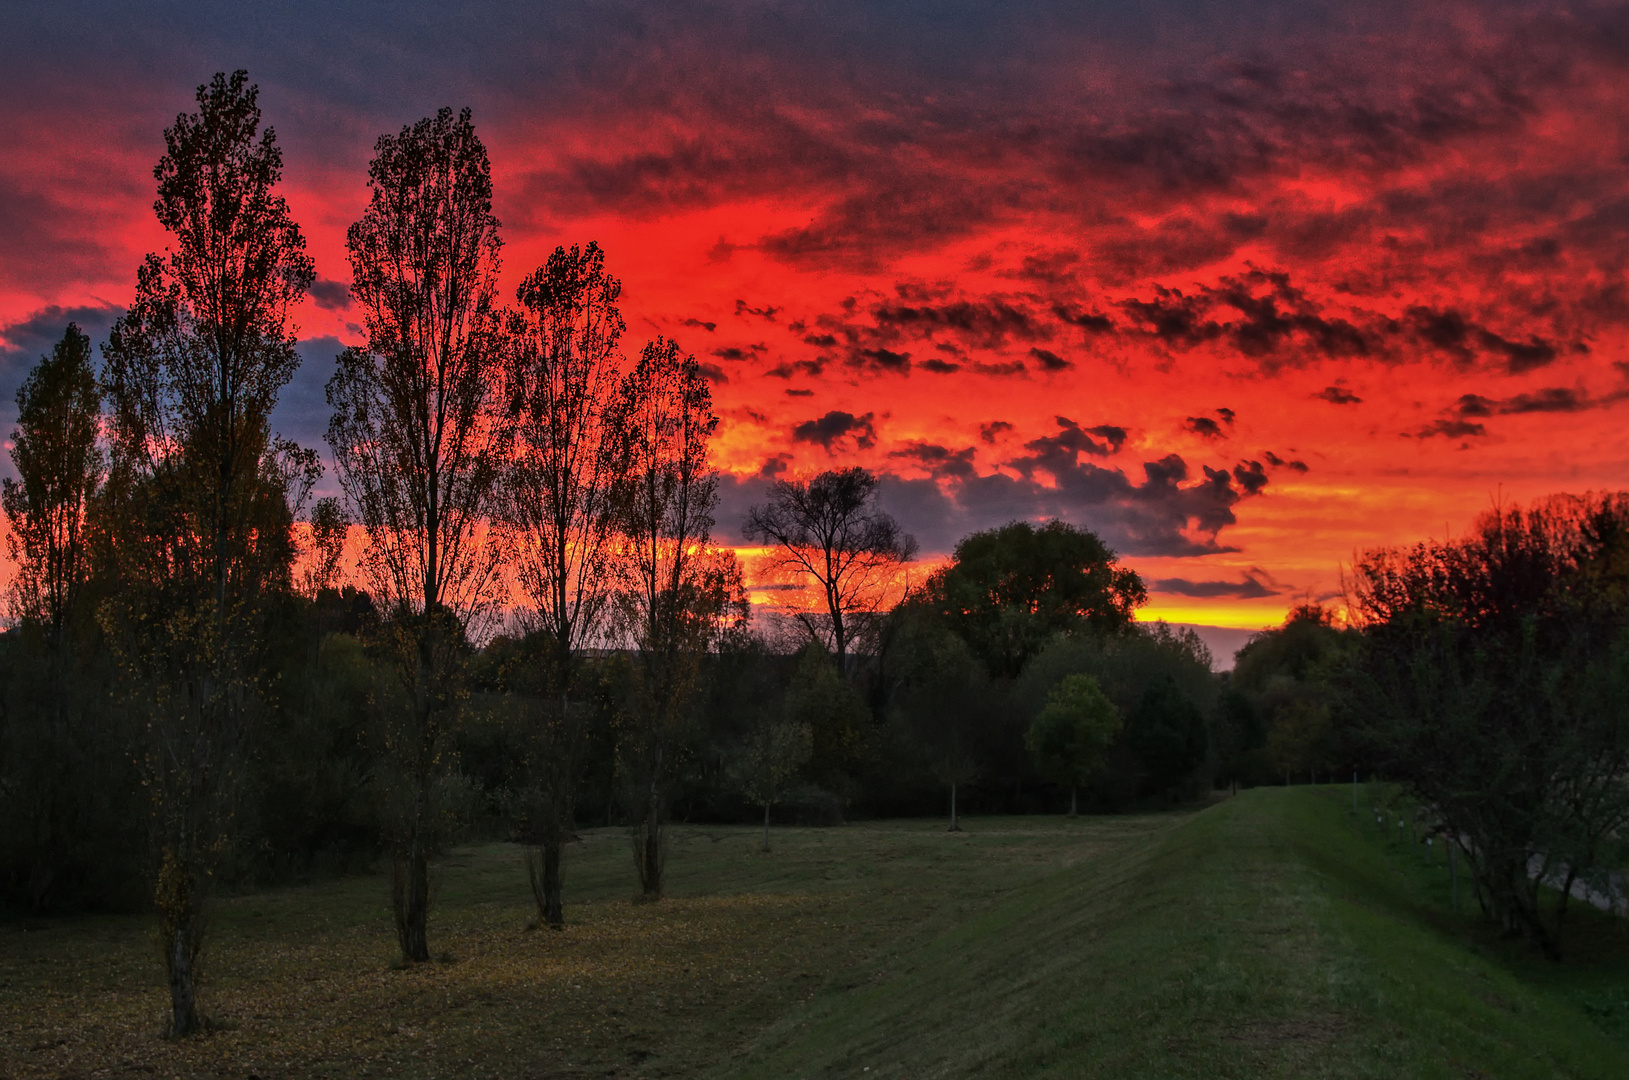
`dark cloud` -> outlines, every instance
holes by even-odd
[[[889,458],[909,460],[921,466],[937,477],[971,478],[975,475],[973,462],[975,452],[973,446],[954,451],[942,445],[920,442],[912,442],[901,448],[889,452]]]
[[[961,370],[961,365],[936,358],[931,358],[921,364],[923,369],[936,374],[951,374]]]
[[[1407,434],[1423,439],[1441,435],[1451,439],[1458,439],[1483,436],[1487,434],[1485,424],[1445,418],[1424,426],[1417,431]]]
[[[1329,386],[1315,396],[1320,399],[1335,405],[1344,405],[1361,403],[1362,399],[1351,392],[1338,382],[1337,384]]]
[[[702,362],[697,365],[700,372],[710,383],[715,385],[726,384],[730,381],[728,376],[720,366],[709,362]]]
[[[1184,429],[1191,433],[1209,440],[1223,439],[1227,437],[1220,424],[1215,420],[1208,417],[1197,417],[1189,416],[1184,423]]]
[[[1268,478],[1260,461],[1250,460],[1236,464],[1232,471],[1232,477],[1239,485],[1242,492],[1246,495],[1254,495],[1259,493],[1268,485]]]
[[[922,336],[941,330],[954,332],[972,346],[982,348],[1000,348],[1011,338],[1034,340],[1048,335],[1046,329],[1030,312],[999,298],[981,301],[959,300],[937,305],[878,304],[871,312],[878,328],[892,328]]]
[[[1552,363],[1561,353],[1561,346],[1532,333],[1525,342],[1508,339],[1478,324],[1456,308],[1440,309],[1417,305],[1408,308],[1409,325],[1416,339],[1461,364],[1470,365],[1480,358],[1492,358],[1511,375],[1520,374]]]
[[[717,324],[711,321],[703,321],[692,317],[684,319],[681,325],[687,327],[704,329],[710,333],[715,331]]]
[[[1198,581],[1182,578],[1156,579],[1150,583],[1153,591],[1195,598],[1220,599],[1260,599],[1282,594],[1284,590],[1278,586],[1266,572],[1258,568],[1251,568],[1244,573],[1242,581],[1208,580]]]
[[[847,412],[834,410],[819,418],[796,424],[792,430],[792,436],[795,441],[818,444],[831,454],[847,442],[857,449],[868,449],[875,444],[876,437],[872,412],[857,416]]]
[[[849,365],[858,368],[906,375],[911,369],[911,352],[898,352],[880,347],[875,348],[856,348],[849,352]]]
[[[1014,430],[1013,424],[1005,421],[993,421],[981,424],[980,429],[981,438],[984,442],[993,444],[998,437]]]
[[[739,317],[748,315],[755,316],[770,322],[776,321],[776,316],[783,308],[767,305],[756,307],[749,306],[745,301],[737,299],[735,303],[735,314]]]
[[[818,377],[826,367],[824,357],[812,360],[806,359],[783,362],[768,370],[764,373],[775,378],[789,379],[802,375],[812,377]]]
[[[1026,443],[1025,447],[1033,455],[1025,460],[1031,468],[1040,468],[1051,473],[1055,469],[1067,470],[1075,465],[1081,455],[1092,457],[1107,457],[1118,453],[1128,435],[1124,428],[1110,425],[1101,425],[1083,430],[1075,421],[1060,415],[1055,418],[1060,430],[1056,435],[1039,437]]]
[[[318,277],[313,283],[310,289],[310,295],[313,301],[320,309],[339,312],[350,309],[352,301],[350,286],[346,283],[325,278]]]
[[[1040,363],[1044,370],[1050,372],[1056,372],[1073,369],[1075,367],[1074,363],[1049,350],[1033,346],[1029,351],[1029,355]]]
[[[789,397],[812,397],[815,391],[807,389],[785,389],[784,394]]]
[[[1285,460],[1272,451],[1268,451],[1263,454],[1268,465],[1275,468],[1287,468],[1298,473],[1306,473],[1310,471],[1308,465],[1302,460]]]
[[[1550,387],[1531,393],[1522,393],[1504,401],[1499,408],[1502,413],[1512,414],[1557,412],[1562,413],[1578,412],[1597,406],[1584,394],[1571,388]]]

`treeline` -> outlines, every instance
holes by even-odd
[[[699,364],[663,337],[625,357],[619,287],[597,246],[556,250],[503,305],[495,288],[501,248],[486,154],[468,116],[446,110],[379,139],[368,175],[369,205],[347,233],[354,299],[367,341],[339,355],[327,387],[330,447],[344,499],[313,500],[320,458],[271,431],[273,407],[298,365],[291,313],[315,280],[302,233],[279,192],[281,154],[244,74],[218,75],[165,133],[154,208],[172,243],[138,267],[134,300],[94,359],[91,341],[73,325],[22,386],[4,505],[17,572],[10,599],[16,627],[0,638],[0,874],[9,900],[36,911],[156,905],[175,1034],[194,1031],[204,906],[212,889],[385,859],[403,960],[429,958],[430,857],[470,829],[526,843],[540,924],[562,924],[563,850],[581,821],[627,824],[640,894],[660,897],[669,818],[758,814],[817,821],[972,804],[982,809],[1044,809],[1083,784],[1094,806],[1178,798],[1204,786],[1207,711],[1216,687],[1196,638],[1131,628],[1143,585],[1093,535],[1062,525],[1017,525],[966,539],[953,562],[898,605],[883,602],[915,543],[876,504],[876,478],[858,468],[778,482],[744,525],[822,600],[772,643],[750,624],[739,565],[713,537],[717,484],[708,449],[718,422]],[[1053,737],[1031,738],[1031,715],[1050,710]]]

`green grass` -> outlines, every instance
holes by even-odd
[[[1252,791],[1197,813],[1078,819],[973,819],[961,835],[936,822],[882,822],[825,830],[775,830],[775,852],[760,854],[751,828],[677,828],[666,901],[633,905],[631,859],[622,833],[595,829],[568,856],[568,930],[526,932],[531,913],[518,851],[502,844],[459,851],[441,864],[431,946],[444,961],[398,971],[382,877],[361,877],[222,900],[216,908],[204,1007],[224,1028],[177,1044],[157,1038],[165,1004],[147,922],[133,918],[0,924],[0,1076],[107,1075],[651,1076],[1618,1077],[1629,1075],[1629,934],[1623,921],[1583,912],[1568,943],[1569,962],[1553,966],[1449,909],[1446,869],[1352,815],[1344,788]]]

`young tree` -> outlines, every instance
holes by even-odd
[[[619,344],[625,325],[617,306],[621,285],[605,271],[603,252],[591,242],[586,249],[558,249],[516,290],[522,309],[512,317],[505,383],[515,441],[503,484],[503,517],[516,536],[515,578],[532,609],[526,617],[530,629],[550,639],[547,669],[534,673],[533,688],[555,706],[540,715],[531,771],[541,800],[541,819],[535,825],[541,860],[540,920],[553,927],[562,926],[560,854],[572,823],[576,776],[582,752],[581,709],[573,709],[569,700],[575,668],[585,648],[599,641],[604,632],[617,523],[612,489],[622,472],[624,444],[612,422],[621,373]]]
[[[0,495],[10,526],[6,543],[17,568],[9,601],[26,659],[17,668],[18,682],[4,710],[9,730],[0,745],[9,752],[0,757],[0,812],[24,850],[17,853],[26,864],[28,902],[36,912],[48,908],[64,874],[73,872],[85,827],[86,805],[95,796],[82,785],[102,759],[128,752],[124,746],[110,747],[86,730],[85,653],[88,646],[82,599],[89,568],[85,533],[87,512],[100,487],[106,462],[99,447],[100,403],[89,338],[71,323],[61,341],[34,367],[17,394],[18,426],[11,434],[11,457],[19,477],[4,480]]]
[[[156,890],[171,998],[171,1032],[179,1036],[197,1029],[195,971],[207,883],[228,841],[243,753],[267,691],[264,622],[271,597],[290,590],[293,512],[316,478],[315,455],[270,438],[269,419],[279,392],[299,363],[288,315],[314,279],[302,236],[277,188],[283,162],[271,128],[261,132],[256,89],[241,70],[197,89],[198,113],[181,115],[165,134],[166,152],[157,166],[157,217],[175,242],[166,259],[150,254],[139,269],[135,301],[114,327],[104,353],[113,455],[106,517],[113,532],[119,590],[103,609],[103,622],[125,669],[128,705],[144,717],[151,738],[143,759],[144,781],[152,797]]]
[[[1118,565],[1115,554],[1093,533],[1054,519],[1039,528],[1022,521],[964,537],[957,545],[952,561],[932,576],[924,590],[925,602],[939,612],[982,658],[993,677],[1015,678],[1056,633],[1091,630],[1110,633],[1131,625],[1134,609],[1146,601],[1146,589],[1136,572]]]
[[[636,676],[628,728],[619,748],[619,763],[628,786],[636,864],[644,897],[655,899],[661,892],[668,792],[682,729],[695,691],[700,659],[723,624],[746,615],[739,568],[732,553],[708,546],[718,482],[708,462],[708,443],[719,422],[713,413],[709,387],[694,357],[683,354],[674,342],[660,338],[646,346],[621,385],[613,420],[620,438],[624,469],[618,491],[621,587],[618,597],[622,630],[637,650]]]
[[[458,708],[457,672],[471,619],[497,600],[500,549],[486,529],[504,443],[499,355],[502,335],[493,307],[500,248],[488,159],[467,111],[446,110],[379,139],[369,171],[370,203],[347,234],[355,297],[365,315],[369,342],[341,353],[326,392],[334,412],[327,434],[345,494],[369,541],[363,559],[373,595],[389,615],[385,637],[409,706],[388,724],[387,749],[404,789],[394,841],[393,901],[402,956],[408,962],[427,961],[428,859],[437,814],[434,802],[448,731]]]
[[[767,704],[761,706],[752,719],[738,759],[738,774],[741,791],[751,802],[762,805],[764,810],[762,851],[770,851],[769,834],[771,806],[780,799],[785,786],[808,761],[812,753],[813,737],[811,725],[790,715],[786,708],[778,710]]]
[[[1044,775],[1070,787],[1070,817],[1076,816],[1078,787],[1088,782],[1102,762],[1104,754],[1121,727],[1120,712],[1103,693],[1094,677],[1078,672],[1065,677],[1049,693],[1045,707],[1036,715],[1026,736],[1026,746]]]
[[[903,532],[896,521],[876,505],[878,478],[861,467],[823,472],[808,480],[774,482],[767,503],[752,508],[743,526],[744,538],[775,546],[778,566],[814,578],[823,595],[825,613],[801,612],[796,615],[812,639],[825,642],[835,656],[839,671],[847,675],[847,657],[858,634],[867,628],[881,610],[888,589],[900,567],[914,558],[916,540]]]

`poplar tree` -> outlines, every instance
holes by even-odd
[[[500,386],[503,333],[494,305],[500,248],[487,152],[474,131],[469,110],[443,110],[378,140],[369,172],[370,202],[346,235],[353,276],[352,293],[366,318],[367,344],[341,353],[325,392],[333,413],[327,434],[344,492],[368,542],[362,560],[372,591],[389,616],[382,641],[398,673],[407,704],[386,718],[384,741],[395,779],[393,906],[403,961],[427,961],[428,857],[436,842],[436,786],[445,769],[448,734],[459,709],[459,673],[470,623],[498,600],[501,549],[487,528],[505,440]]]
[[[731,552],[710,547],[712,513],[717,501],[717,478],[708,461],[709,442],[718,425],[707,383],[697,363],[669,339],[648,343],[622,383],[612,419],[620,432],[623,471],[618,493],[620,547],[619,619],[637,654],[632,709],[618,752],[632,818],[634,855],[643,895],[652,900],[661,895],[668,793],[696,689],[699,661],[723,625],[746,614],[739,567]]]
[[[592,242],[585,248],[559,249],[517,288],[520,311],[512,315],[505,385],[515,440],[504,477],[502,516],[515,535],[514,564],[516,582],[529,606],[521,619],[547,646],[546,663],[526,679],[533,697],[530,773],[536,792],[536,816],[527,829],[540,848],[528,865],[541,921],[556,928],[563,924],[561,850],[571,826],[583,740],[583,708],[575,708],[569,698],[582,651],[604,635],[617,524],[613,494],[624,465],[626,444],[613,420],[622,366],[619,343],[626,326],[617,306],[622,284],[605,270],[604,253]]]
[[[256,88],[240,70],[197,88],[198,112],[180,115],[164,135],[167,150],[154,171],[159,187],[154,211],[173,242],[166,256],[148,254],[138,271],[135,301],[114,327],[104,350],[112,455],[107,497],[116,589],[103,607],[102,620],[121,665],[126,702],[148,731],[141,769],[151,798],[155,888],[171,1002],[170,1033],[182,1036],[199,1028],[195,981],[204,903],[212,875],[229,844],[247,746],[268,689],[264,626],[270,598],[291,588],[292,516],[318,474],[314,454],[273,438],[268,424],[279,393],[299,364],[290,314],[313,281],[313,266],[284,199],[276,193],[283,162],[272,129],[261,130]]]
[[[26,657],[5,709],[4,739],[0,739],[0,814],[9,822],[19,861],[26,865],[28,902],[35,912],[50,908],[62,878],[75,870],[96,792],[82,782],[125,749],[101,745],[86,729],[88,696],[81,668],[88,650],[83,601],[88,574],[87,515],[105,474],[105,457],[99,446],[100,402],[89,337],[72,323],[54,349],[35,366],[17,393],[18,425],[11,435],[11,458],[18,475],[0,484],[0,496],[9,524],[7,547],[17,569],[9,599]]]

